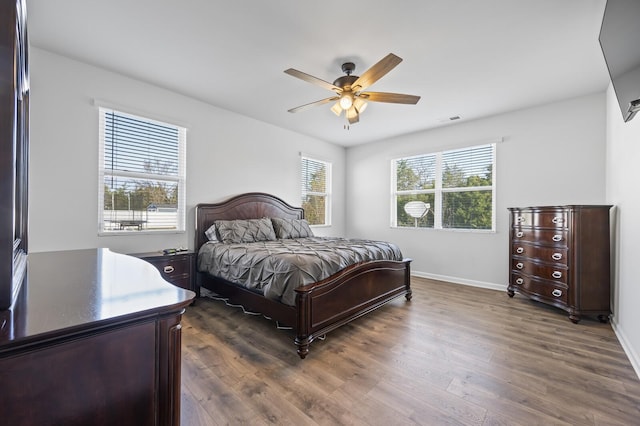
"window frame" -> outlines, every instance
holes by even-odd
[[[319,224],[315,224],[309,223],[311,227],[326,227],[331,226],[332,220],[331,221],[332,181],[332,163],[328,161],[320,159],[301,153],[299,167],[300,165],[300,183],[301,195],[300,193],[301,206],[304,206],[305,198],[306,195],[320,196],[325,198],[325,210],[324,215],[325,219],[325,223]],[[303,175],[305,161],[310,161],[323,164],[326,170],[325,183],[325,192],[311,191],[305,191],[307,184]],[[305,210],[305,217],[308,221],[307,213]]]
[[[186,159],[187,127],[166,121],[150,118],[148,114],[132,113],[120,108],[98,102],[94,102],[98,109],[99,126],[98,193],[98,219],[97,224],[98,236],[115,236],[132,235],[186,233]],[[113,172],[105,168],[105,131],[106,123],[105,114],[111,112],[123,116],[163,126],[175,128],[178,132],[178,144],[177,175],[166,175],[150,173],[130,172],[118,170]],[[153,181],[176,182],[178,194],[177,200],[176,229],[170,229],[105,230],[104,199],[104,184],[105,176],[113,176],[117,178],[132,179],[143,179]]]
[[[391,222],[390,227],[397,229],[426,229],[442,231],[486,233],[496,233],[496,166],[497,140],[486,143],[415,155],[398,157],[391,160],[391,195],[390,200]],[[448,153],[484,148],[490,145],[492,149],[491,158],[492,175],[491,186],[459,187],[443,188],[442,175],[444,155]],[[442,207],[444,194],[477,191],[487,191],[490,190],[492,199],[491,208],[491,229],[460,228],[443,227]],[[397,165],[399,161],[424,157],[435,156],[434,177],[434,185],[433,189],[409,190],[397,191]],[[427,214],[433,215],[433,226],[399,226],[397,222],[397,197],[404,195],[418,195],[421,194],[433,194],[434,201]]]

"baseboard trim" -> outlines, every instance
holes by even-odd
[[[623,330],[619,327],[615,317],[611,315],[610,323],[615,334],[629,360],[639,379],[640,379],[640,357],[632,348]]]
[[[483,288],[495,290],[500,291],[507,291],[507,284],[499,284],[493,283],[474,280],[465,279],[457,277],[433,274],[424,272],[416,271],[411,271],[411,275],[418,277],[443,281],[470,286]]]

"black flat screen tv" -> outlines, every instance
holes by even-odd
[[[640,109],[640,0],[608,0],[606,4],[599,37],[600,44],[619,105],[625,122],[631,120]]]

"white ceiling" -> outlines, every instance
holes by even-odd
[[[598,40],[605,0],[424,0],[369,1],[237,0],[27,0],[31,45],[154,84],[200,100],[287,129],[341,145],[350,146],[448,124],[450,116],[462,116],[459,122],[605,90],[609,81]],[[342,74],[341,63],[348,61],[355,62],[357,76],[389,53],[399,55],[404,61],[368,90],[414,94],[423,97],[417,105],[371,103],[356,125],[345,131],[343,118],[335,117],[328,104],[292,115],[287,109],[327,97],[333,93],[283,73],[291,67],[331,82]]]

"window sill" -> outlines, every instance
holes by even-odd
[[[462,229],[444,228],[440,228],[414,227],[403,227],[391,226],[390,229],[403,230],[409,230],[413,231],[418,230],[426,230],[438,232],[455,232],[468,233],[491,234],[495,234],[497,230],[489,229]]]
[[[165,230],[167,231],[159,230],[154,231],[148,230],[144,230],[140,231],[98,231],[98,237],[124,236],[147,235],[152,235],[183,234],[187,232],[184,230]]]

